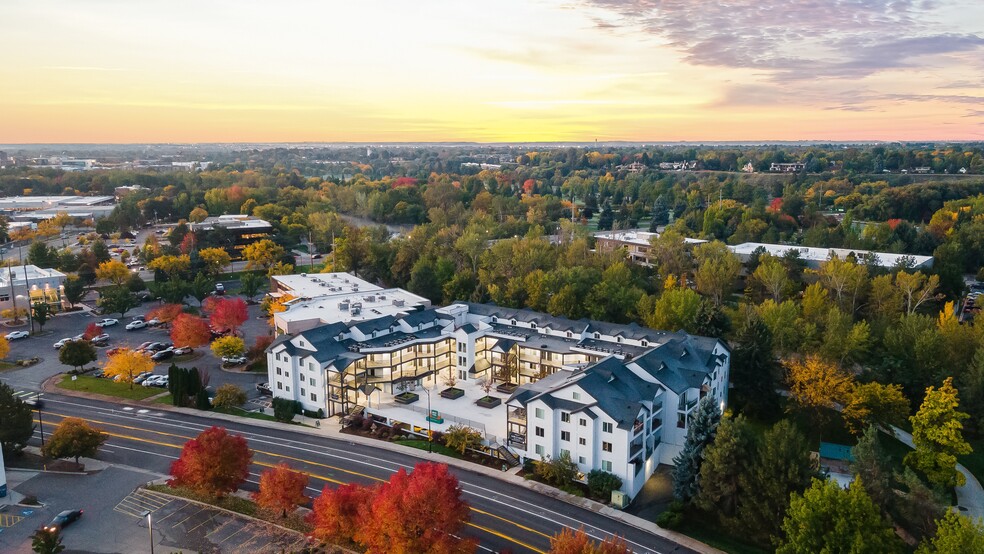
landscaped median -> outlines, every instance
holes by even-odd
[[[60,388],[73,391],[96,394],[132,400],[143,400],[161,394],[162,390],[154,387],[132,386],[126,383],[115,382],[111,379],[101,378],[82,375],[63,375],[57,384]]]

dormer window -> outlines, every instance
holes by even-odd
[[[517,325],[517,321],[516,319],[512,319],[511,321],[511,325],[515,326]]]
[[[531,322],[531,328],[533,329],[537,329],[537,325],[534,321],[532,324]]]
[[[621,343],[622,341],[622,337],[617,337],[617,343]]]
[[[569,331],[565,333],[567,338],[572,338],[572,332]]]
[[[648,347],[648,341],[646,340],[642,340],[641,342],[641,346],[644,347]]]
[[[492,316],[491,318],[491,322],[493,323],[497,323],[497,321],[498,321],[496,316]]]
[[[594,339],[600,339],[600,333],[596,332],[594,334]]]

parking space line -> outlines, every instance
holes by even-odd
[[[10,514],[4,514],[0,513],[0,527],[11,527],[15,525],[25,518],[22,516]]]
[[[246,525],[241,522],[240,520],[241,525],[239,529],[238,529],[227,537],[219,542],[218,544],[221,544],[242,531],[246,528]]]
[[[204,535],[206,538],[218,532],[224,528],[226,526],[231,523],[235,521],[237,521],[233,519],[229,519],[223,523],[218,527],[205,535]]]
[[[208,523],[214,519],[220,513],[217,511],[214,513],[200,524],[192,528],[185,531],[187,533],[189,533]]]
[[[203,507],[197,512],[189,516],[180,522],[176,524],[171,526],[173,528],[183,524],[183,523],[196,516],[207,509],[209,509]]]
[[[174,515],[180,513],[184,506],[178,506],[172,511],[164,517],[159,519],[157,523],[161,523],[169,518]],[[185,501],[184,504],[186,506],[191,505]],[[176,501],[176,505],[180,503],[180,501]]]

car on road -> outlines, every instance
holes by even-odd
[[[232,366],[245,364],[249,360],[244,356],[233,356],[229,357],[222,357],[222,361],[223,365]]]
[[[147,323],[140,319],[129,322],[125,327],[126,330],[129,331],[141,329],[147,327]]]
[[[12,331],[14,332],[7,333],[5,337],[8,340],[14,340],[21,339],[29,337],[29,332],[25,331]]]
[[[81,340],[76,337],[67,337],[58,341],[53,345],[55,349],[59,349],[63,347],[66,343],[72,342],[76,340]]]
[[[101,328],[118,325],[120,320],[112,318],[107,318],[95,323],[97,326]]]
[[[256,384],[256,389],[260,394],[265,395],[272,396],[272,390],[267,382],[266,382]]]
[[[151,359],[155,361],[162,361],[170,359],[174,356],[174,350],[170,348],[168,349],[160,350],[151,355]]]
[[[42,529],[47,532],[52,533],[58,533],[65,527],[78,520],[82,516],[83,510],[79,509],[77,510],[66,510],[59,513],[46,525]]]

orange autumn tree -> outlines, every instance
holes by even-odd
[[[308,483],[307,475],[291,469],[287,463],[281,462],[280,464],[263,472],[260,477],[259,490],[251,495],[254,501],[262,508],[270,512],[281,512],[283,517],[287,517],[289,511],[293,511],[299,504],[303,504],[309,500],[304,493]]]
[[[185,443],[180,456],[171,466],[172,479],[167,482],[171,487],[186,487],[196,492],[218,497],[237,490],[249,475],[249,467],[253,453],[249,450],[246,439],[237,435],[231,435],[223,428],[214,426],[199,434],[196,438]]]
[[[570,528],[566,528],[558,534],[551,538],[551,548],[548,554],[632,554],[624,539],[616,535],[609,537],[600,543],[595,542],[587,535],[582,527],[576,531]]]
[[[183,311],[183,306],[179,304],[165,304],[148,312],[147,317],[148,319],[155,319],[163,323],[168,324],[175,320]]]
[[[174,320],[170,334],[170,337],[174,345],[181,347],[188,347],[195,348],[209,344],[211,338],[211,334],[207,322],[203,319],[190,314],[182,313]]]
[[[383,554],[469,553],[475,551],[476,545],[475,540],[458,538],[469,517],[469,506],[461,497],[461,491],[457,478],[450,473],[446,465],[424,462],[416,465],[412,473],[408,474],[402,468],[379,488],[372,501],[369,511],[354,537],[356,541],[366,547],[368,554]]]
[[[240,298],[223,298],[209,303],[210,321],[212,327],[218,331],[228,330],[235,334],[236,332],[248,318],[247,306],[244,300]]]
[[[328,542],[351,541],[358,530],[360,524],[364,519],[364,507],[370,504],[376,492],[375,488],[368,487],[357,484],[345,484],[333,489],[327,484],[324,488],[320,496],[314,500],[311,513],[307,516],[307,521],[312,527],[312,536],[317,539]]]

